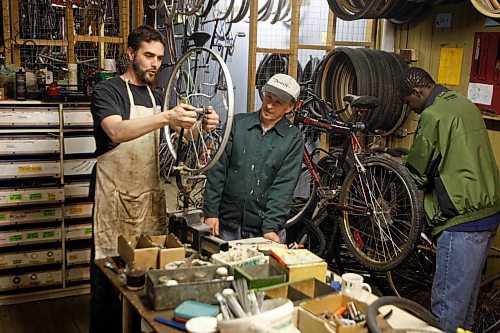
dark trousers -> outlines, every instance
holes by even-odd
[[[122,306],[120,294],[99,268],[94,263],[92,258],[90,268],[91,283],[90,314],[90,333],[107,333],[122,332]],[[94,249],[92,245],[92,257],[93,259]]]

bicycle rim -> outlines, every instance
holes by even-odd
[[[404,168],[394,161],[380,157],[371,157],[362,162],[366,172],[362,172],[353,169],[347,177],[343,185],[340,202],[343,210],[343,220],[341,224],[341,230],[345,242],[357,260],[368,268],[379,271],[392,269],[398,265],[412,252],[419,237],[422,213],[416,186]]]
[[[184,170],[195,173],[208,171],[218,160],[223,152],[231,131],[234,108],[234,91],[230,73],[222,58],[211,50],[204,48],[191,48],[179,60],[173,70],[167,85],[163,110],[173,108],[181,102],[186,102],[198,108],[205,108],[211,105],[219,116],[221,125],[211,132],[205,131],[202,127],[203,115],[199,115],[199,119],[193,128],[184,131],[192,135],[197,132],[202,134],[195,140],[173,140],[169,126],[165,126],[165,140],[173,157]],[[181,151],[183,156],[177,156],[179,144],[183,145]]]
[[[481,281],[474,318],[474,323],[473,332],[498,332],[500,328],[500,272]]]

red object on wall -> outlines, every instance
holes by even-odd
[[[474,38],[474,43],[470,75],[470,83],[479,83],[493,85],[493,95],[491,105],[476,104],[481,111],[485,113],[500,114],[500,32],[476,32]]]

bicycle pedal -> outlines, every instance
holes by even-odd
[[[319,187],[317,190],[321,198],[329,199],[333,199],[335,196],[337,191],[335,190],[333,190],[328,187]]]

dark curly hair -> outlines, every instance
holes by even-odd
[[[403,71],[397,82],[397,87],[401,96],[404,97],[411,95],[413,88],[421,88],[426,87],[430,88],[436,84],[435,82],[428,72],[421,68],[417,67],[412,67]]]
[[[129,34],[128,39],[128,47],[132,48],[136,52],[140,47],[142,42],[146,42],[149,43],[153,41],[158,41],[162,43],[165,48],[166,44],[166,41],[162,34],[153,28],[146,25],[142,25],[135,29]]]

